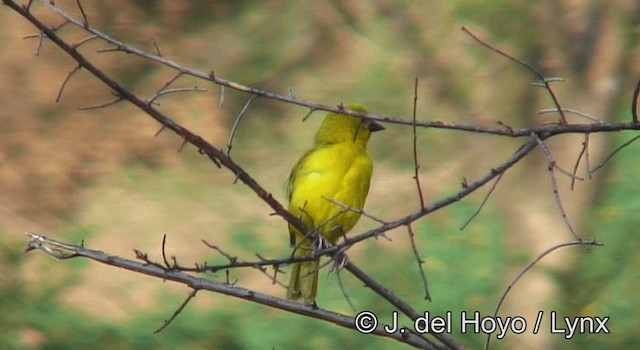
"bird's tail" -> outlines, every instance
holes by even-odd
[[[298,262],[293,264],[293,268],[291,274],[287,294],[287,299],[299,301],[301,298],[305,305],[315,305],[315,298],[317,293],[318,281],[318,272],[320,259],[315,259],[317,260]],[[307,256],[311,251],[302,247],[297,247],[293,255],[296,257]]]

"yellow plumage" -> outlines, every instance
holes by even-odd
[[[368,193],[373,165],[366,148],[371,132],[382,130],[382,126],[372,121],[341,114],[329,113],[325,118],[314,139],[314,147],[303,155],[293,168],[289,178],[288,189],[289,211],[303,222],[305,226],[317,232],[324,239],[333,244],[353,227],[360,218],[360,214],[331,201],[335,201],[355,209],[362,209]],[[314,305],[317,291],[319,259],[314,261],[294,263],[287,294],[287,299],[298,300],[303,299],[305,304]],[[306,256],[318,245],[289,224],[291,243],[294,247],[294,256]],[[367,112],[361,105],[346,105],[346,109]]]

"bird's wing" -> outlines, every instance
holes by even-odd
[[[354,208],[362,209],[368,191],[372,168],[372,164],[366,150],[356,147],[351,143],[324,145],[308,152],[299,160],[290,176],[288,189],[289,211],[300,218],[307,227],[317,227],[331,220],[331,224],[321,230],[323,234],[333,240],[350,229],[358,220],[360,215],[352,211],[340,214],[344,209],[338,204],[330,202],[333,200]]]

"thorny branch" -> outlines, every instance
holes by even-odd
[[[317,308],[306,306],[300,303],[282,299],[239,287],[207,279],[195,277],[181,271],[165,269],[158,265],[135,261],[112,255],[101,251],[89,249],[82,246],[63,243],[32,232],[25,233],[31,238],[26,250],[40,250],[58,259],[67,259],[79,257],[87,258],[107,265],[114,266],[147,275],[179,283],[189,287],[195,291],[206,290],[231,296],[286,311],[327,321],[346,328],[352,329],[355,322],[353,317]],[[395,339],[420,348],[431,349],[438,349],[430,345],[429,341],[412,333],[389,333],[384,331],[385,324],[380,323],[372,333],[378,335]],[[185,304],[192,299],[188,297]]]
[[[158,54],[147,52],[120,41],[84,23],[68,14],[55,4],[44,1],[45,5],[71,23],[97,36],[114,47],[108,51],[118,51],[139,56],[171,68],[182,74],[213,82],[222,87],[262,97],[308,108],[312,111],[320,110],[351,115],[383,122],[413,126],[447,129],[512,137],[528,137],[533,133],[542,135],[546,137],[568,133],[602,132],[628,130],[640,130],[640,124],[635,122],[617,123],[613,122],[588,124],[569,124],[565,123],[540,125],[524,128],[512,128],[481,126],[440,121],[420,120],[414,122],[412,118],[399,118],[394,116],[345,110],[337,106],[329,106],[298,98],[289,93],[281,94],[248,86],[224,79],[213,72],[207,73],[183,66],[178,63]],[[540,72],[534,69],[527,64],[511,56],[507,56],[512,60],[526,66],[544,81],[547,91],[552,90],[548,82],[556,80],[552,78],[544,78]],[[488,44],[481,41],[476,37],[479,42],[504,56],[503,51],[494,48]],[[557,109],[562,115],[564,110],[560,107],[559,103],[555,103]],[[3,0],[7,4],[15,2]],[[463,28],[466,32],[470,33],[469,29]]]
[[[163,264],[151,262],[146,255],[140,252],[135,253],[144,263],[133,261],[75,245],[61,243],[33,233],[27,233],[31,238],[26,250],[38,249],[59,259],[82,257],[190,286],[193,291],[161,329],[170,323],[200,290],[208,290],[324,320],[353,330],[354,319],[348,316],[302,305],[241,288],[233,285],[195,277],[185,272],[209,272],[241,267],[253,267],[265,272],[265,266],[273,266],[276,274],[279,266],[296,261],[340,254],[355,244],[369,238],[381,236],[393,228],[407,226],[430,213],[458,201],[494,180],[494,185],[483,202],[484,204],[504,173],[536,148],[541,147],[548,159],[556,198],[567,227],[579,241],[564,244],[601,245],[596,242],[587,242],[579,238],[569,223],[560,201],[553,171],[556,167],[550,152],[543,141],[554,136],[569,133],[589,133],[640,129],[637,119],[637,101],[640,90],[640,81],[636,88],[632,105],[633,119],[629,122],[604,122],[571,109],[562,108],[549,83],[558,79],[544,77],[540,72],[528,64],[486,43],[465,28],[462,29],[479,43],[503,56],[524,66],[536,75],[552,99],[555,108],[542,111],[559,113],[561,122],[525,128],[515,128],[499,123],[498,127],[472,125],[420,119],[416,119],[415,102],[412,118],[399,118],[392,116],[346,110],[341,105],[329,106],[298,98],[289,93],[281,94],[244,85],[222,78],[212,72],[208,73],[185,67],[164,57],[154,40],[155,54],[143,51],[109,36],[92,27],[81,3],[77,2],[83,19],[73,18],[52,2],[43,1],[44,5],[65,19],[61,25],[50,28],[30,12],[31,0],[25,7],[9,0],[2,2],[39,28],[37,53],[44,39],[51,40],[77,62],[77,66],[66,77],[59,91],[59,99],[65,86],[77,70],[84,69],[95,76],[112,89],[116,99],[103,105],[85,108],[102,108],[126,99],[163,125],[161,130],[168,129],[179,135],[185,144],[193,145],[219,167],[225,167],[250,188],[279,215],[296,228],[306,231],[301,222],[294,217],[241,167],[229,157],[233,138],[232,132],[226,152],[214,147],[152,106],[156,98],[163,94],[184,91],[167,87],[184,74],[215,83],[221,88],[220,105],[223,101],[225,88],[253,95],[237,117],[238,123],[255,97],[262,97],[308,108],[310,113],[319,110],[342,113],[389,123],[412,126],[415,134],[417,127],[447,129],[501,136],[526,138],[525,142],[506,160],[472,183],[465,183],[461,190],[426,206],[420,190],[421,209],[391,222],[376,219],[381,225],[374,229],[346,239],[334,246],[315,251],[306,258],[264,259],[259,256],[256,262],[242,262],[207,243],[230,260],[227,265],[186,267],[179,266],[174,256],[171,262],[165,257],[163,241]],[[147,100],[141,99],[91,63],[77,48],[88,40],[101,39],[113,47],[99,52],[120,52],[133,54],[174,69],[177,75]],[[345,268],[368,287],[412,319],[419,317],[419,313],[351,262],[346,262]],[[411,332],[384,333],[383,325],[379,325],[372,333],[391,338],[425,349],[461,348],[456,342],[443,335],[431,334],[439,343]],[[68,43],[58,35],[57,30],[67,24],[73,24],[91,35],[73,44]],[[585,117],[595,123],[569,124],[564,112]],[[599,169],[617,152],[640,137],[636,136],[616,150],[597,167],[588,171],[589,175]],[[509,287],[505,295],[517,280],[537,261],[558,247],[554,247],[544,253],[523,271]],[[421,185],[418,178],[417,147],[414,140],[415,173],[418,189]],[[588,136],[576,164],[577,168],[583,153],[588,160]],[[201,91],[195,87],[187,91]]]

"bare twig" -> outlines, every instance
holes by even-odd
[[[154,39],[152,39],[150,40],[152,44],[156,51],[156,55],[157,55],[161,57],[162,57],[162,54],[158,45]]]
[[[161,250],[163,261],[165,265],[166,268],[176,267],[177,266],[177,262],[173,265],[171,265],[168,261],[166,257],[166,240],[167,236],[165,233],[163,236],[162,242],[162,246]]]
[[[565,247],[578,245],[583,246],[585,245],[590,246],[603,246],[603,243],[595,241],[587,241],[579,240],[576,241],[561,243],[547,249],[539,255],[532,261],[521,271],[517,275],[507,287],[503,293],[496,306],[494,310],[493,317],[496,317],[503,302],[508,294],[514,286],[536,263],[549,254],[554,251],[561,248]],[[491,338],[491,334],[487,334],[485,345],[485,350],[488,349],[490,340]]]
[[[279,271],[279,266],[286,265],[296,262],[311,261],[319,258],[323,256],[333,256],[342,252],[351,245],[347,244],[334,245],[312,250],[309,255],[274,259],[267,259],[258,254],[255,255],[260,259],[256,261],[240,261],[238,257],[227,253],[217,246],[210,243],[205,240],[201,241],[210,248],[215,250],[226,258],[230,262],[226,264],[209,265],[206,262],[202,264],[197,264],[193,267],[182,266],[175,262],[171,264],[164,258],[165,265],[159,264],[150,260],[146,254],[138,251],[140,259],[148,263],[174,270],[183,272],[206,273],[212,273],[224,270],[239,268],[253,268],[261,271],[265,271],[265,267],[272,266],[276,272]]]
[[[226,151],[227,156],[230,156],[230,153],[233,146],[233,141],[237,128],[239,125],[242,118],[245,114],[248,109],[255,98],[256,97],[250,97],[245,104],[236,118],[236,119],[232,128],[227,145],[227,153]]]
[[[632,138],[618,147],[605,158],[600,164],[589,172],[594,173],[604,167],[605,164],[614,157],[617,153],[637,140],[640,139],[640,135],[639,135]]]
[[[638,101],[638,97],[640,93],[640,79],[639,79],[634,90],[632,101],[631,109],[632,115],[632,122],[634,123],[638,123],[638,112],[637,107]]]
[[[86,28],[89,24],[87,16],[83,8],[82,4],[80,0],[76,0],[77,5],[81,13],[83,20],[83,24],[84,24]]]
[[[73,46],[77,48],[90,41],[98,38],[99,37],[93,34],[92,34],[74,43]]]
[[[316,111],[315,110],[314,108],[310,108],[309,112],[305,115],[306,116],[302,118],[302,120],[303,122],[307,120],[312,114],[312,113]]]
[[[184,137],[180,145],[177,150],[178,153],[181,153],[184,148],[189,142],[187,138],[188,137]]]
[[[553,165],[554,169],[556,169],[565,175],[572,179],[572,181],[578,180],[579,181],[584,181],[584,178],[578,176],[574,173],[567,170],[566,170],[558,165],[557,162],[554,162]]]
[[[425,293],[425,299],[431,302],[431,296],[429,290],[426,274],[423,267],[425,261],[421,258],[417,248],[415,237],[411,224],[407,224],[407,229],[409,236],[412,249],[416,262],[418,266],[419,272],[423,285],[423,289]]]
[[[336,276],[339,286],[340,289],[347,303],[353,312],[357,311],[348,294],[343,283],[343,281],[340,273],[341,269],[337,269],[336,272]]]
[[[513,127],[510,126],[501,121],[497,121],[497,124],[505,128],[509,131],[509,133],[513,134],[515,132]]]
[[[277,272],[276,268],[275,270],[274,268],[274,276],[272,276],[269,274],[267,269],[262,267],[256,267],[256,269],[262,273],[264,275],[271,280],[273,284],[277,284],[285,289],[287,288],[287,286],[276,279],[275,275]],[[229,270],[226,271],[229,272]]]
[[[589,134],[585,134],[585,141],[583,141],[581,150],[575,162],[572,174],[572,178],[570,186],[570,190],[573,190],[574,188],[576,177],[577,171],[581,160],[583,156],[587,153],[588,149],[588,140]],[[586,171],[588,172],[590,178],[590,171],[588,170]]]
[[[272,266],[274,271],[273,276],[269,275],[266,273],[267,269],[265,268],[258,268],[263,271],[264,271],[267,276],[269,277],[272,282],[272,284],[277,284],[285,288],[287,287],[287,286],[279,281],[278,281],[277,277],[278,273],[284,272],[280,269],[280,264],[273,264]],[[257,253],[255,254],[261,261],[266,260],[260,254]]]
[[[555,199],[563,220],[573,236],[579,241],[582,241],[582,238],[578,235],[569,221],[568,217],[564,208],[559,192],[556,180],[554,171],[555,165],[555,161],[554,161],[550,151],[544,142],[536,135],[535,138],[538,144],[543,151],[548,162],[548,170],[549,174],[552,184],[552,188]]]
[[[159,333],[172,323],[183,310],[186,306],[196,295],[198,291],[198,289],[193,289],[189,294],[187,297],[175,311],[171,317],[167,320],[165,320],[162,326],[156,330],[155,329],[154,334],[158,334]]]
[[[120,97],[119,97],[109,101],[101,104],[89,106],[78,107],[79,110],[91,110],[105,108],[112,105],[116,104],[119,102],[123,101],[124,99]]]
[[[76,72],[82,68],[80,65],[77,65],[74,69],[69,72],[62,84],[58,92],[58,94],[55,100],[57,102],[59,102],[64,89],[67,83],[70,79]]]
[[[225,86],[221,85],[220,86],[220,97],[218,107],[221,108],[223,107],[225,91]]]
[[[47,244],[49,240],[46,237],[33,232],[26,232],[25,234],[31,238],[24,250],[25,252],[29,252],[33,250],[40,250],[53,257],[60,260],[64,260],[77,257],[79,255],[73,252],[74,245],[71,245],[62,243],[54,245]]]
[[[184,74],[180,72],[179,72],[178,73],[164,84],[148,101],[148,103],[152,103],[160,94],[160,93],[166,89],[174,82]]]
[[[564,112],[576,115],[592,121],[598,123],[604,123],[604,121],[596,117],[580,111],[574,109],[568,108],[563,108],[563,112]],[[559,113],[558,109],[554,108],[550,108],[552,109],[543,109],[539,111],[538,110],[538,114],[553,113]]]
[[[169,94],[175,93],[192,92],[207,92],[207,90],[196,86],[192,86],[194,87],[174,88],[168,89],[164,89],[158,92],[147,101],[150,103],[156,103],[155,100],[159,97]]]
[[[38,44],[36,48],[35,55],[38,56],[42,47],[42,44],[45,37],[46,39],[46,35],[43,31],[40,32],[36,34],[31,34],[24,36],[23,35],[23,39],[38,38]],[[51,30],[55,32],[56,31],[63,27],[71,22],[67,20],[66,20],[57,26],[51,28]],[[30,2],[28,7],[32,6]]]
[[[418,78],[415,79],[414,90],[413,111],[412,115],[414,123],[412,127],[413,133],[413,145],[414,175],[414,179],[416,184],[417,190],[419,196],[420,208],[424,208],[424,200],[420,182],[419,173],[418,153],[417,144],[416,118],[417,107],[418,95]]]
[[[216,251],[225,257],[232,264],[236,263],[238,261],[238,257],[237,256],[233,256],[223,251],[222,249],[215,245],[211,244],[205,240],[204,239],[200,240],[208,247]]]
[[[164,125],[160,127],[158,131],[154,134],[154,137],[156,137],[160,135],[165,129],[166,131],[166,127]]]
[[[344,211],[350,211],[357,213],[370,219],[376,222],[381,224],[385,224],[387,222],[383,220],[366,212],[362,209],[355,208],[348,205],[332,198],[327,197],[323,196],[324,199],[343,208]],[[334,218],[333,217],[328,220],[329,221]],[[342,213],[343,211],[341,211],[338,215]]]
[[[585,162],[586,172],[589,179],[593,178],[592,177],[591,165],[589,148],[590,140],[590,136],[589,132],[584,134],[585,142],[584,140],[585,156]]]
[[[477,209],[471,216],[460,228],[461,231],[465,229],[473,220],[480,212],[497,186],[501,179],[504,174],[505,173],[501,173],[496,179],[493,184],[489,191],[488,191],[480,205]]]
[[[553,101],[554,105],[559,113],[561,120],[561,124],[568,124],[562,108],[550,85],[550,82],[561,81],[563,80],[560,78],[547,78],[539,71],[529,64],[487,43],[478,37],[465,27],[463,25],[462,30],[473,38],[477,42],[483,46],[505,57],[510,60],[519,64],[525,67],[540,79],[540,86],[544,87],[548,92]]]

